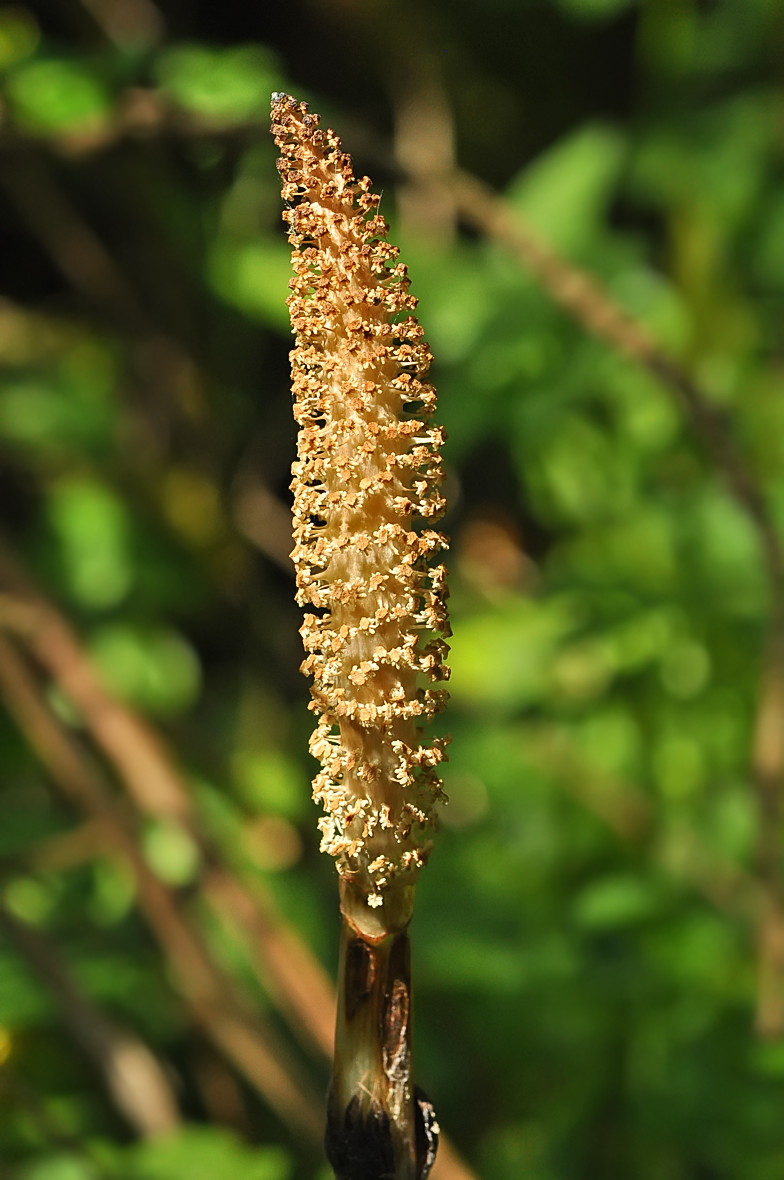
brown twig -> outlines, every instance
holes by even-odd
[[[258,973],[277,1004],[293,1025],[305,1031],[313,1045],[330,1061],[334,1045],[335,1001],[332,985],[323,969],[295,931],[272,910],[268,896],[253,894],[233,875],[219,866],[207,870],[202,887],[205,895],[222,916],[238,922],[251,946],[251,955],[255,960]]]
[[[94,860],[105,852],[105,835],[102,824],[95,820],[86,820],[77,826],[35,842],[32,846],[25,850],[24,857],[27,864],[33,871],[53,873],[64,871]]]
[[[164,35],[164,24],[162,14],[152,0],[82,0],[83,6],[87,9],[110,42],[121,49],[146,49],[156,44]]]
[[[396,56],[395,69],[389,73],[395,108],[394,151],[396,164],[405,179],[397,194],[398,213],[402,234],[417,236],[432,245],[449,246],[454,241],[457,225],[456,197],[450,182],[455,168],[455,128],[438,61],[414,35]]]
[[[293,577],[294,567],[290,554],[292,546],[291,510],[259,480],[245,480],[235,496],[233,507],[234,523],[241,534],[259,549],[283,571]]]
[[[139,1038],[126,1029],[121,1029],[81,992],[54,946],[41,934],[15,919],[5,908],[0,907],[0,931],[30,964],[46,985],[59,1007],[65,1027],[73,1039],[97,1068],[116,1107],[139,1136],[148,1138],[170,1133],[180,1125],[178,1105],[172,1088],[155,1056]]]
[[[232,1128],[244,1138],[251,1139],[253,1130],[245,1096],[234,1073],[212,1046],[206,1043],[196,1042],[191,1053],[191,1065],[198,1090],[211,1121]]]
[[[171,892],[152,874],[139,852],[134,838],[113,804],[98,772],[47,706],[32,675],[10,641],[0,636],[0,690],[8,709],[66,798],[81,812],[102,823],[111,847],[131,865],[137,883],[138,903],[153,934],[175,971],[179,987],[197,1022],[285,1122],[317,1142],[322,1124],[319,1108],[275,1032],[258,1017],[248,1014],[231,981],[216,967],[201,940],[181,912]]]

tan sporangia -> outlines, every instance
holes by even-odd
[[[429,422],[437,397],[425,379],[432,358],[416,318],[406,267],[400,263],[368,178],[355,179],[351,159],[332,130],[321,130],[318,117],[288,95],[273,96],[273,134],[282,154],[278,162],[294,270],[288,302],[296,345],[291,354],[294,413],[299,426],[297,462],[293,466],[295,564],[298,602],[308,608],[301,631],[307,656],[301,669],[313,678],[311,709],[320,717],[309,747],[323,767],[314,780],[314,798],[323,805],[322,849],[334,855],[340,875],[363,893],[369,907],[381,907],[392,882],[412,883],[430,851],[437,800],[444,798],[436,768],[444,758],[445,739],[425,740],[422,727],[445,704],[446,692],[435,686],[447,679],[446,568],[434,560],[448,542],[430,526],[443,512],[441,448],[445,431]]]

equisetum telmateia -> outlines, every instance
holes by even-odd
[[[326,1151],[339,1180],[424,1180],[434,1159],[438,1131],[431,1105],[411,1083],[411,996],[408,930],[417,878],[431,847],[437,801],[444,799],[436,769],[444,757],[444,739],[424,741],[422,725],[444,706],[446,691],[432,687],[448,677],[445,567],[433,559],[447,543],[431,526],[444,510],[439,449],[445,432],[427,421],[435,405],[435,389],[424,381],[432,358],[413,310],[406,267],[398,261],[368,178],[357,179],[336,135],[291,96],[273,95],[272,117],[295,272],[288,301],[296,344],[291,356],[295,416],[299,424],[298,459],[293,468],[295,562],[298,602],[308,608],[301,631],[307,655],[302,670],[313,677],[311,709],[320,717],[310,747],[322,766],[314,781],[314,798],[323,805],[322,848],[336,858],[343,918],[335,1060],[328,1105]]]

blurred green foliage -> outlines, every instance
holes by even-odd
[[[771,600],[759,538],[667,388],[573,324],[512,256],[461,225],[423,236],[399,202],[389,136],[404,97],[379,83],[379,61],[400,84],[418,42],[453,111],[459,159],[492,181],[552,246],[602,279],[620,304],[689,370],[724,416],[777,520],[784,518],[784,78],[784,11],[778,0],[425,0],[415,8],[367,0],[260,13],[255,6],[159,5],[169,32],[144,42],[146,1],[111,23],[112,5],[62,0],[61,11],[31,2],[0,7],[1,168],[0,477],[4,531],[78,629],[111,691],[158,724],[186,767],[204,824],[227,864],[264,885],[330,971],[337,960],[334,870],[318,855],[297,613],[269,495],[284,503],[294,445],[287,377],[289,268],[266,113],[271,89],[309,96],[384,190],[382,209],[412,273],[448,433],[454,674],[443,832],[420,887],[415,932],[418,1073],[447,1131],[484,1180],[778,1180],[784,1173],[784,1043],[758,1038],[758,845],[764,825],[749,766]],[[18,1180],[284,1180],[325,1175],[319,1162],[204,1045],[137,910],[134,878],[105,848],[65,854],[82,818],[65,805],[8,715],[0,716],[0,889],[6,910],[53,942],[87,995],[139,1034],[166,1064],[187,1124],[178,1137],[137,1144],[75,1047],[47,989],[11,942],[0,939],[0,1161]],[[265,1011],[274,1009],[237,942],[199,903],[200,849],[175,821],[155,820],[138,832],[145,860],[192,912],[219,957]],[[46,685],[52,710],[84,742],[83,721],[61,688]],[[91,235],[119,283],[106,282]],[[323,1089],[326,1069],[304,1064]]]

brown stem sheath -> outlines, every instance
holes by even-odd
[[[335,1064],[328,1104],[327,1154],[340,1180],[362,1180],[367,1176],[393,1175],[401,1180],[416,1180],[413,1165],[416,1157],[413,1096],[411,1092],[410,995],[410,952],[407,932],[389,935],[372,946],[344,920],[341,942]],[[405,1171],[398,1163],[405,1160]]]

